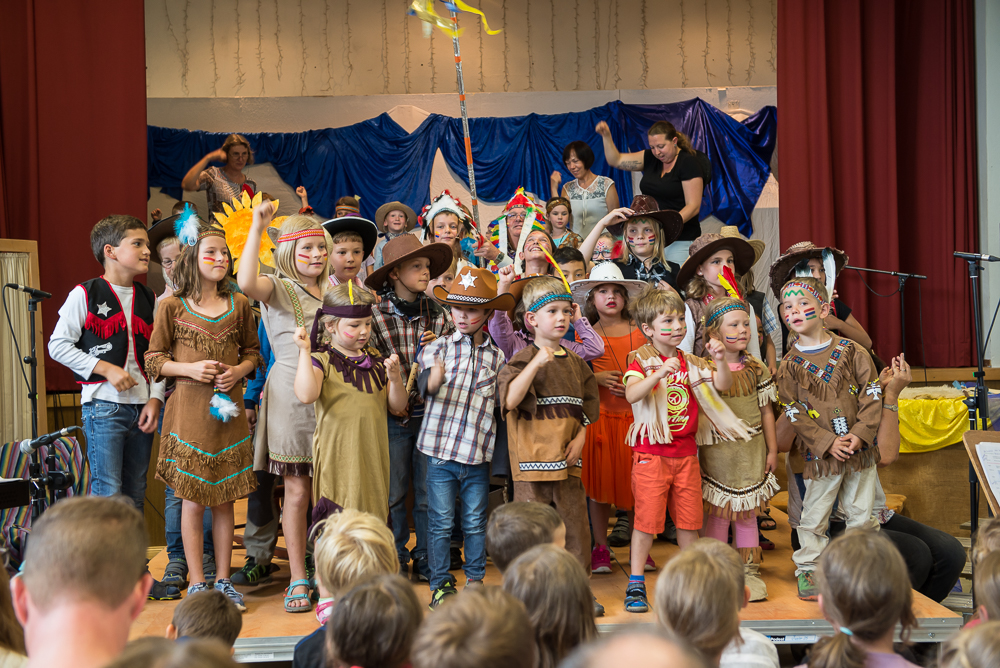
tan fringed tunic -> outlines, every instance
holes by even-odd
[[[253,469],[253,445],[244,411],[242,383],[237,383],[227,394],[239,409],[238,415],[225,423],[210,414],[210,402],[214,393],[213,385],[177,376],[175,390],[166,406],[155,475],[175,490],[176,496],[209,507],[236,500],[254,490],[257,484]],[[196,312],[190,301],[184,298],[170,297],[159,304],[152,337],[145,358],[146,371],[151,380],[162,381],[161,371],[164,363],[170,360],[185,363],[212,360],[234,366],[251,359],[255,368],[263,369],[254,317],[248,300],[243,294],[230,294],[230,308],[220,317],[208,318]]]
[[[743,369],[732,372],[733,384],[729,391],[719,393],[733,413],[748,424],[753,435],[749,441],[735,440],[720,440],[710,444],[702,444],[699,450],[705,511],[719,517],[730,518],[753,517],[757,508],[763,509],[766,501],[778,491],[779,485],[773,473],[766,471],[767,446],[762,429],[761,408],[777,401],[777,388],[765,365],[751,355],[745,355]]]
[[[881,418],[882,392],[875,368],[867,351],[852,340],[834,336],[832,341],[820,351],[809,353],[801,351],[793,345],[782,361],[776,378],[780,403],[796,434],[796,448],[790,453],[793,471],[801,471],[807,480],[848,472],[856,472],[877,464],[880,458],[878,448],[873,446]],[[827,453],[839,435],[854,433],[863,441],[863,447],[843,463]]]

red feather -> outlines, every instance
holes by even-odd
[[[723,277],[728,281],[736,295],[735,299],[744,300],[744,297],[740,291],[739,285],[733,272],[729,266],[724,266],[722,272]]]
[[[614,243],[612,251],[611,258],[613,260],[622,258],[624,255],[624,241],[619,240]]]

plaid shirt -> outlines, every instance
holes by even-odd
[[[496,428],[494,416],[498,375],[505,362],[504,355],[486,333],[482,344],[475,347],[471,337],[457,331],[452,335],[435,341],[424,348],[419,357],[421,371],[429,368],[439,361],[445,369],[444,381],[436,394],[428,395],[424,419],[417,443],[418,449],[428,456],[474,466],[492,460]]]
[[[770,336],[779,329],[779,322],[775,314],[766,300],[763,303],[763,312],[761,316],[765,334]]]
[[[399,357],[400,367],[404,380],[408,378],[412,364],[420,351],[420,339],[425,331],[430,331],[440,338],[454,332],[454,326],[448,313],[439,306],[433,315],[428,314],[418,317],[409,318],[401,314],[392,303],[387,296],[382,296],[372,311],[372,325],[373,331],[371,343],[385,358],[396,353]],[[416,389],[410,393],[410,409],[419,408],[410,412],[411,417],[418,417],[422,410],[422,402]]]

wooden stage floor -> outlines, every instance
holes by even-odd
[[[775,550],[766,552],[761,571],[770,593],[767,600],[750,604],[741,614],[742,625],[762,632],[778,644],[811,644],[820,635],[832,633],[831,626],[821,617],[817,603],[798,600],[791,555],[790,534],[786,516],[777,509],[771,509],[778,529],[764,533],[775,543]],[[294,646],[299,639],[319,627],[313,613],[293,614],[283,611],[282,594],[289,581],[289,572],[286,561],[275,559],[280,568],[272,583],[255,588],[241,588],[248,610],[244,615],[242,633],[236,643],[236,659],[242,662],[290,661]],[[629,548],[615,548],[618,564],[612,561],[614,573],[591,576],[592,592],[606,608],[606,616],[597,620],[601,632],[607,632],[623,624],[655,624],[655,613],[636,614],[625,612],[623,605],[627,576]],[[962,617],[914,591],[915,611],[921,627],[911,639],[920,642],[942,642],[962,625]],[[177,602],[149,601],[130,632],[132,637],[164,634]],[[657,565],[662,565],[678,551],[677,546],[657,540],[652,547],[652,555]],[[161,576],[168,560],[165,549],[150,562],[150,569],[155,578]],[[488,562],[486,580],[487,585],[499,585],[502,578],[494,566]],[[414,584],[415,592],[424,603],[430,603],[430,592],[426,583]],[[244,551],[236,548],[233,555],[234,571],[243,565]],[[651,604],[657,576],[655,572],[646,575]],[[237,524],[243,523],[246,501],[237,503]],[[464,573],[455,572],[456,579],[464,583]]]

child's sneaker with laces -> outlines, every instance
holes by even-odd
[[[215,581],[214,588],[222,592],[237,608],[241,612],[245,612],[247,609],[243,601],[243,595],[236,590],[229,578],[220,578]]]
[[[806,571],[801,573],[797,576],[798,596],[801,600],[812,601],[817,600],[819,592],[814,580],[814,573],[811,571]]]
[[[277,567],[271,564],[266,565],[257,563],[253,557],[247,557],[244,566],[231,577],[232,581],[235,585],[244,586],[256,586],[273,582],[272,573],[277,570]]]
[[[651,555],[647,557],[644,567],[644,572],[649,572],[656,571],[657,567]]]
[[[453,580],[448,579],[438,588],[432,593],[432,598],[429,606],[430,610],[435,610],[441,605],[450,597],[456,595],[458,591]]]
[[[213,588],[206,582],[201,582],[192,584],[187,588],[187,594],[190,595],[198,592],[205,591],[209,591]]]
[[[610,553],[607,547],[602,545],[595,545],[592,551],[592,572],[598,574],[607,574],[612,572],[611,566]]]

